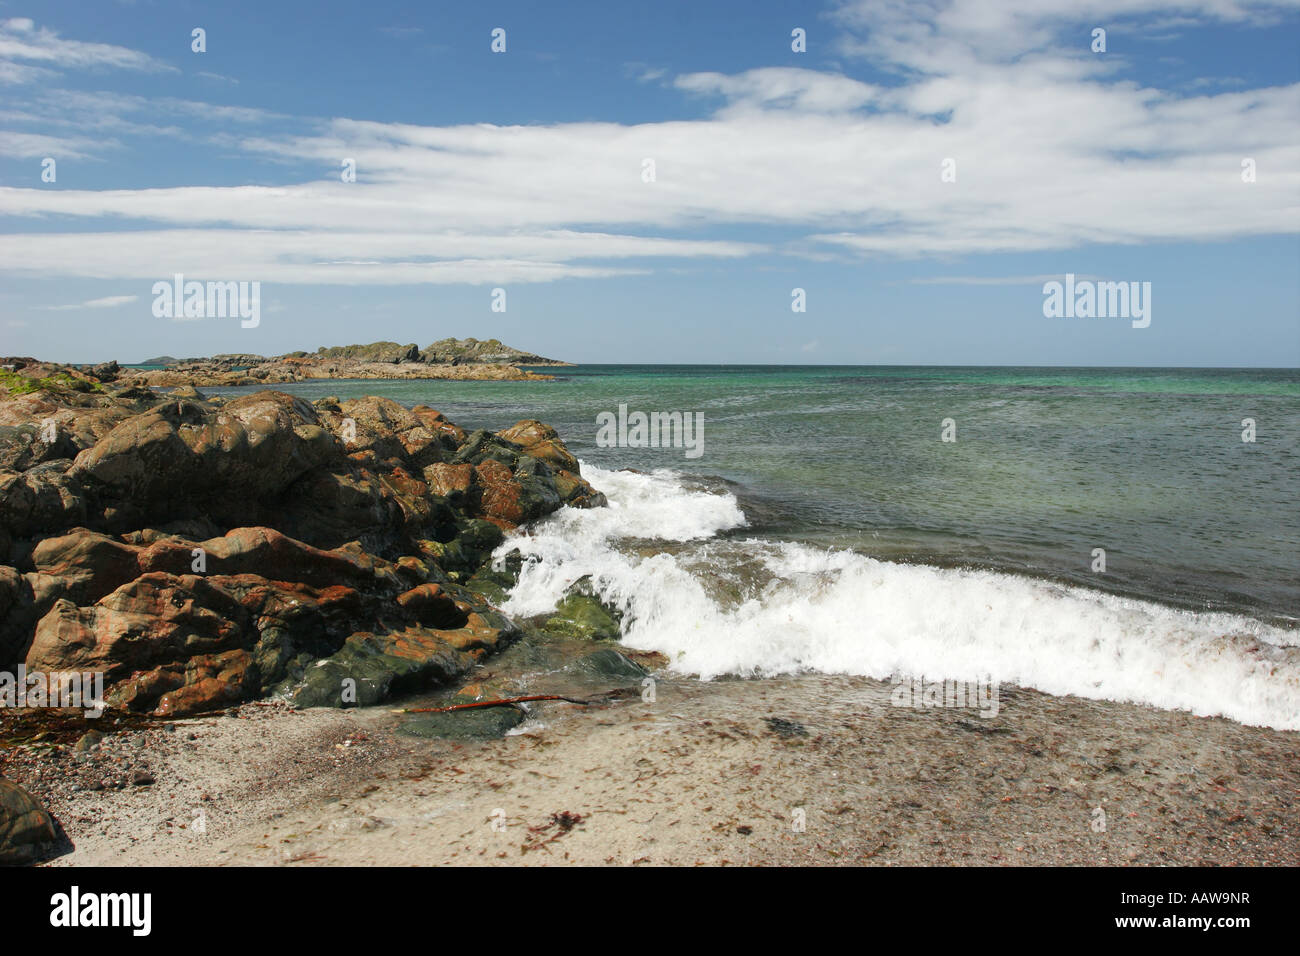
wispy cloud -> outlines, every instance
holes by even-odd
[[[75,304],[47,306],[41,307],[44,311],[70,311],[86,309],[110,308],[137,301],[140,297],[136,295],[119,295],[94,299]]]
[[[922,285],[1008,286],[1027,285],[1031,286],[1040,285],[1046,282],[1062,280],[1061,274],[1046,274],[1040,275],[1007,276],[997,277],[962,276],[940,276],[907,279],[909,284]],[[1099,280],[1099,276],[1076,274],[1076,280]]]
[[[60,69],[89,69],[104,68],[154,72],[177,72],[176,68],[155,59],[141,52],[114,45],[65,39],[56,32],[47,28],[38,28],[30,18],[11,18],[0,22],[0,62],[28,61]]]

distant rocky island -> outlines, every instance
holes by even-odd
[[[111,363],[81,368],[104,381],[100,372],[111,372],[114,384],[158,387],[189,385],[197,387],[289,383],[312,379],[450,379],[473,380],[544,380],[552,377],[527,370],[521,366],[565,366],[572,364],[515,349],[493,338],[488,340],[445,338],[422,349],[413,343],[403,344],[388,341],[320,348],[314,353],[296,351],[272,357],[246,353],[219,354],[214,356],[180,359],[164,355],[148,359],[134,366]]]

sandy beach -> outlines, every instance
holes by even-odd
[[[635,695],[588,708],[547,702],[507,737],[485,740],[417,739],[397,732],[405,719],[388,708],[292,710],[286,703],[249,704],[225,714],[110,735],[93,754],[14,748],[2,771],[46,803],[67,834],[64,852],[45,865],[763,865],[790,864],[905,865],[1294,865],[1300,861],[1300,773],[1295,734],[1119,703],[1060,698],[1004,686],[996,719],[969,709],[892,707],[889,684],[860,678],[808,676],[773,680],[658,680],[654,703]],[[78,780],[111,771],[134,783],[91,790]]]

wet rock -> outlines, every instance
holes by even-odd
[[[512,468],[523,450],[518,445],[503,439],[488,431],[480,429],[472,433],[451,459],[452,464],[467,464],[477,465],[489,460],[497,461]]]
[[[649,674],[646,670],[626,656],[611,648],[603,648],[584,656],[564,669],[573,672],[578,676],[619,683],[638,682]]]
[[[517,574],[507,570],[496,570],[486,564],[464,583],[464,587],[479,594],[495,605],[501,605],[508,599],[510,591],[517,582]]]
[[[517,705],[501,705],[489,707],[471,708],[439,713],[410,715],[404,719],[397,730],[402,735],[425,738],[474,739],[489,739],[501,737],[526,719],[526,711]],[[484,694],[480,684],[465,688],[443,706],[451,706],[474,703],[486,697],[497,697],[494,693]]]
[[[597,597],[580,587],[569,592],[559,603],[555,612],[544,620],[539,626],[545,633],[558,637],[603,641],[617,640],[621,634],[621,612],[602,603]]]
[[[350,636],[341,651],[307,669],[303,682],[293,693],[293,702],[300,707],[340,707],[373,705],[398,694],[410,693],[446,683],[461,676],[475,663],[479,656],[457,650],[435,630],[409,629],[398,633],[377,634],[362,632]]]

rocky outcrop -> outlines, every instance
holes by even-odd
[[[164,397],[143,389],[102,389],[86,378],[87,389],[41,388],[0,404],[0,464],[0,668],[24,663],[29,672],[101,672],[110,707],[162,716],[193,715],[270,694],[287,694],[302,705],[353,706],[461,678],[477,661],[514,641],[521,631],[470,584],[508,531],[567,505],[585,508],[604,504],[552,428],[527,420],[502,431],[467,433],[427,406],[409,409],[383,397],[309,402],[268,390],[226,401],[207,399],[193,388]]]
[[[512,348],[495,339],[486,340],[445,338],[431,344],[419,353],[419,360],[427,363],[466,364],[506,364],[518,366],[561,366],[570,364]]]

